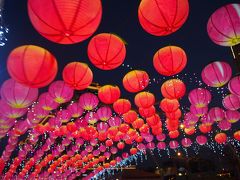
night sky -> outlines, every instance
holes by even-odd
[[[219,46],[213,43],[208,36],[206,28],[208,19],[215,10],[228,3],[239,3],[239,1],[221,0],[201,1],[189,0],[190,10],[188,18],[184,25],[176,32],[170,35],[162,37],[152,36],[143,30],[139,23],[137,13],[140,0],[123,0],[119,1],[113,0],[102,0],[103,14],[100,25],[94,35],[101,33],[112,33],[116,34],[126,41],[127,55],[123,65],[114,70],[108,71],[99,70],[91,64],[87,56],[87,46],[91,38],[79,43],[72,45],[63,45],[54,43],[41,36],[32,26],[27,13],[27,0],[6,0],[4,11],[4,21],[10,31],[7,35],[8,41],[4,47],[0,47],[0,84],[9,78],[6,68],[6,63],[8,55],[13,49],[19,46],[30,44],[40,46],[47,49],[57,57],[59,69],[57,79],[62,79],[62,71],[65,65],[73,61],[78,61],[87,63],[93,71],[94,77],[94,81],[101,85],[110,84],[119,85],[122,93],[122,98],[128,98],[132,99],[135,96],[125,91],[122,85],[122,79],[125,74],[131,70],[138,69],[147,71],[150,77],[152,83],[145,89],[155,94],[157,101],[160,101],[162,97],[160,91],[161,84],[164,82],[164,77],[158,74],[154,68],[152,62],[153,56],[158,49],[170,45],[178,46],[184,49],[188,58],[188,62],[186,68],[177,76],[186,83],[188,92],[192,89],[198,87],[198,83],[195,83],[195,80],[200,80],[200,73],[204,66],[211,62],[219,60],[228,62],[233,67],[233,74],[236,73],[230,48]],[[212,106],[221,102],[221,96],[215,89],[212,93],[216,93]],[[179,102],[184,105],[190,106],[186,96]],[[165,80],[172,77],[165,77]],[[192,83],[189,78],[193,79]]]

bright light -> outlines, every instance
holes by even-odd
[[[178,176],[182,176],[183,174],[179,172],[178,175]]]
[[[184,128],[184,124],[180,124],[180,128],[183,129]]]
[[[177,156],[181,156],[181,153],[179,152],[178,151]]]

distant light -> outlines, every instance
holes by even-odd
[[[178,176],[182,176],[183,174],[179,172],[178,175]]]
[[[180,128],[183,129],[185,127],[184,124],[180,124]]]
[[[177,156],[181,156],[181,152],[179,152],[178,151]]]

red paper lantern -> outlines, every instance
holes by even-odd
[[[128,112],[131,108],[131,104],[129,100],[125,99],[119,99],[113,103],[113,108],[116,113],[120,115]]]
[[[180,105],[177,99],[170,99],[164,98],[160,103],[160,107],[162,110],[163,111],[166,113],[171,113],[176,111],[176,109],[177,111]]]
[[[123,85],[126,90],[130,92],[135,93],[141,91],[147,87],[149,82],[149,77],[147,73],[147,72],[139,70],[134,70],[129,72],[124,76],[123,81]]]
[[[153,35],[158,36],[163,36],[168,35],[176,31],[183,25],[186,20],[188,16],[189,11],[189,7],[188,0],[167,0],[169,1],[161,0],[142,0],[139,7],[138,12],[138,16],[140,23],[144,30]]]
[[[150,117],[155,114],[156,111],[154,106],[150,106],[149,108],[139,108],[139,113],[141,116],[145,118]]]
[[[147,108],[153,105],[154,105],[155,101],[155,97],[152,93],[146,92],[141,92],[137,94],[134,99],[135,105],[142,108]]]
[[[171,76],[180,73],[185,67],[187,63],[187,57],[184,51],[184,50],[179,47],[175,46],[169,46],[162,48],[157,51],[154,56],[153,61],[154,68],[156,69],[159,74],[166,76]]]
[[[173,130],[175,131],[170,131],[169,133],[169,137],[173,139],[178,137],[179,135],[179,131],[177,130]]]
[[[137,153],[138,152],[137,148],[131,148],[130,150],[130,154],[133,155]]]
[[[106,85],[104,86],[102,86],[98,91],[98,96],[101,102],[105,103],[106,104],[111,104],[118,100],[120,96],[121,93],[119,88],[118,86]]]
[[[87,64],[78,62],[71,62],[64,67],[62,75],[63,77],[64,82],[74,89],[78,90],[82,90],[87,88],[92,82],[93,78],[93,74],[91,70],[88,66]]]
[[[234,134],[234,138],[239,141],[240,141],[240,130],[236,131]]]
[[[158,114],[154,114],[153,116],[146,118],[146,120],[148,124],[148,125],[153,126],[154,126],[161,121],[160,116]]]
[[[199,125],[199,130],[203,133],[205,134],[206,133],[210,132],[212,130],[212,126],[210,125],[211,126],[208,125],[203,124]]]
[[[141,128],[144,123],[144,120],[140,118],[137,118],[132,124],[133,128],[137,129]]]
[[[126,49],[123,41],[117,36],[113,34],[103,33],[97,35],[93,37],[89,43],[88,48],[88,56],[93,65],[94,65],[98,68],[104,70],[111,70],[116,68],[120,66],[123,62],[125,58],[126,54]]]
[[[161,87],[161,92],[164,97],[170,99],[178,99],[184,96],[184,95],[186,91],[186,87],[185,85],[181,80],[177,79],[171,79],[169,80],[164,82]]]
[[[125,147],[125,143],[123,142],[119,142],[117,145],[118,149],[123,149]]]
[[[28,0],[28,13],[31,21],[35,29],[44,37],[51,41],[62,44],[72,44],[80,42],[90,37],[96,30],[100,22],[102,14],[102,8],[100,0],[77,0],[73,1],[65,0],[58,1],[50,0],[40,0],[42,1]]]
[[[51,83],[54,79],[57,73],[58,67],[57,62],[55,58],[50,52],[43,48],[37,46],[29,45],[24,45],[26,46],[21,46],[16,48],[12,51],[8,57],[7,64],[8,73],[9,73],[12,78],[13,79],[18,82],[25,85],[30,87],[37,88],[43,87]]]
[[[125,122],[130,124],[136,120],[138,116],[136,112],[133,110],[128,111],[127,113],[123,114],[123,118]]]
[[[182,115],[182,113],[180,109],[178,109],[175,111],[170,113],[166,113],[166,117],[170,119],[179,119]]]
[[[215,140],[216,142],[220,144],[224,144],[227,140],[227,135],[224,133],[218,133],[217,135],[216,133]]]
[[[193,135],[195,132],[195,128],[193,127],[189,127],[191,128],[184,128],[184,132],[188,135]]]

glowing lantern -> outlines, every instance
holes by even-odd
[[[239,141],[240,141],[240,130],[236,131],[234,134],[234,138]]]
[[[53,98],[48,94],[50,93],[43,93],[39,96],[39,100],[38,98],[39,104],[37,104],[45,110],[50,111],[57,108],[59,104],[53,100]]]
[[[197,107],[193,105],[191,105],[190,108],[190,112],[196,116],[199,117],[201,117],[207,114],[208,110],[208,107],[200,107],[202,108],[198,107]]]
[[[134,155],[138,152],[137,148],[131,148],[130,150],[130,154],[133,155]]]
[[[164,98],[160,103],[160,107],[162,110],[163,111],[167,113],[170,113],[176,111],[178,109],[180,105],[177,99],[170,99]]]
[[[184,117],[184,121],[188,123],[190,125],[195,125],[198,121],[198,117],[193,114],[190,112],[189,112],[185,114]]]
[[[73,95],[74,92],[72,88],[71,88],[67,85],[63,82],[65,81],[56,81],[52,83],[49,87],[49,92],[48,90],[50,97],[51,95],[54,100],[54,101],[60,104],[70,101],[72,99]]]
[[[225,131],[229,130],[231,127],[231,123],[228,121],[224,119],[225,120],[223,120],[218,123],[218,127],[222,130]]]
[[[193,135],[195,132],[195,128],[193,127],[189,127],[191,128],[184,128],[184,132],[188,135]]]
[[[34,88],[30,88],[21,84],[18,83],[12,79],[8,79],[10,80],[5,81],[2,86],[1,89],[1,96],[4,101],[12,107],[15,108],[25,108],[31,105],[33,101],[34,101],[37,99],[38,95],[38,89]]]
[[[206,136],[200,135],[196,137],[196,140],[199,145],[203,145],[207,143],[207,139]]]
[[[181,80],[177,79],[171,79],[169,80],[164,82],[161,87],[161,92],[164,97],[170,99],[178,99],[184,96],[184,95],[186,91],[186,87],[185,85]]]
[[[147,0],[142,0],[139,7],[138,12],[138,16],[140,23],[144,30],[153,35],[158,36],[163,36],[168,35],[176,31],[183,25],[186,20],[188,16],[189,11],[189,7],[188,0],[177,1],[173,0],[168,1],[160,0],[155,1]]]
[[[192,143],[191,139],[187,138],[183,138],[181,141],[181,144],[186,148],[190,147]]]
[[[208,21],[207,28],[208,34],[212,41],[217,44],[223,46],[232,46],[236,45],[240,43],[240,38],[239,40],[240,34],[240,17],[239,12],[240,4],[228,4],[216,10],[211,16]]]
[[[87,88],[92,82],[93,78],[93,74],[91,70],[88,66],[87,64],[79,62],[71,62],[64,67],[62,74],[64,82],[72,88],[78,90],[82,90]]]
[[[201,117],[201,122],[206,125],[208,126],[212,126],[210,125],[214,124],[214,119],[210,118],[210,116],[206,115],[205,117],[205,115]]]
[[[123,81],[123,85],[125,89],[129,92],[135,93],[141,91],[147,87],[149,82],[149,77],[147,73],[147,72],[139,70],[134,70],[129,72],[124,76]]]
[[[121,118],[120,118],[116,116],[114,117],[109,118],[108,123],[111,127],[119,127],[120,126],[122,122]]]
[[[79,98],[79,106],[84,109],[89,111],[92,110],[97,107],[97,106],[99,102],[98,97],[95,95],[91,93],[86,93],[82,94]]]
[[[167,118],[166,123],[168,131],[174,131],[178,129],[179,122],[176,118],[176,120],[168,119]]]
[[[146,118],[150,117],[155,114],[156,111],[154,106],[151,106],[147,108],[139,108],[139,113],[142,117]]]
[[[170,131],[169,133],[169,137],[173,139],[178,137],[179,135],[179,131],[177,130],[173,130],[175,131]]]
[[[175,46],[169,46],[162,48],[157,51],[154,56],[153,61],[154,68],[156,69],[159,74],[167,76],[171,76],[179,73],[183,70],[187,63],[187,57],[184,51],[184,50],[179,47]]]
[[[113,34],[103,33],[97,35],[93,37],[89,43],[88,48],[88,56],[93,65],[94,65],[98,68],[104,70],[111,70],[116,68],[120,66],[123,62],[125,58],[126,54],[126,49],[123,41],[117,36]]]
[[[164,142],[158,142],[157,147],[159,148],[157,149],[164,150],[166,147],[166,143]]]
[[[236,95],[239,96],[240,96],[240,90],[239,92],[240,86],[240,76],[237,76],[233,78],[229,81],[228,86],[228,88],[231,93]]]
[[[240,119],[240,112],[236,111],[233,111],[230,110],[226,111],[226,120],[231,123],[235,123],[239,121]]]
[[[210,125],[202,124],[200,125],[199,126],[199,130],[203,133],[205,134],[211,131],[212,130],[212,126]]]
[[[133,128],[137,129],[141,128],[144,123],[144,120],[140,118],[137,118],[132,124]]]
[[[131,108],[131,104],[129,100],[125,99],[119,99],[113,103],[113,108],[116,113],[120,115],[125,113],[129,111]]]
[[[123,133],[125,133],[129,130],[130,126],[128,124],[124,123],[122,123],[119,127],[119,131]]]
[[[210,117],[213,121],[217,122],[222,121],[225,117],[225,112],[222,108],[216,107],[212,108],[211,108],[208,113],[209,119]]]
[[[98,120],[99,119],[97,113],[92,112],[88,112],[85,116],[85,120],[90,124],[95,124]]]
[[[236,95],[232,94],[230,94],[225,97],[224,98],[222,102],[223,105],[226,109],[231,110],[238,110],[240,107],[240,97]]]
[[[218,133],[217,135],[216,133],[215,140],[216,142],[220,144],[225,144],[227,140],[227,135],[224,133]]]
[[[118,86],[106,85],[104,86],[102,86],[98,91],[98,96],[101,102],[105,103],[106,104],[111,104],[118,100],[120,96],[121,93],[119,88]]]
[[[65,123],[63,122],[68,122],[70,120],[71,116],[71,114],[68,110],[64,109],[65,110],[61,110],[57,112],[57,118],[60,122]]]
[[[169,142],[169,145],[171,149],[175,149],[178,148],[179,144],[177,141],[173,140]]]
[[[97,110],[97,114],[100,120],[105,121],[106,121],[111,117],[112,113],[112,111],[110,107],[104,106],[102,107],[101,107]]]
[[[156,137],[158,141],[164,141],[166,139],[166,135],[162,133],[156,136]]]
[[[67,129],[69,132],[73,132],[77,131],[78,128],[74,122],[71,122],[67,124]]]
[[[148,125],[153,126],[154,126],[161,121],[160,116],[158,114],[154,114],[153,116],[146,118],[146,120],[148,124]]]
[[[181,111],[182,110],[178,109],[175,111],[170,113],[166,113],[166,117],[170,119],[179,119],[182,115]]]
[[[188,98],[191,104],[199,108],[204,107],[205,107],[210,103],[211,99],[211,93],[206,89],[202,88],[198,88],[193,90],[189,93]]]
[[[0,114],[5,117],[12,119],[14,119],[18,118],[22,116],[27,112],[27,108],[13,108],[7,104],[2,100],[0,100]]]
[[[37,46],[29,45],[24,45],[26,46],[21,46],[16,48],[12,51],[8,57],[7,66],[8,72],[12,78],[13,79],[18,82],[27,86],[34,88],[38,88],[43,87],[47,85],[52,82],[56,75],[58,69],[57,62],[54,56],[49,52],[47,50]]]
[[[204,67],[201,74],[203,82],[209,86],[214,87],[221,87],[225,85],[230,79],[232,75],[232,72],[231,67],[228,63],[221,61],[216,61]]]
[[[100,0],[85,0],[81,1],[79,0],[71,2],[66,0],[54,2],[54,1],[49,2],[48,0],[39,1],[29,0],[28,3],[28,13],[31,21],[35,29],[44,37],[51,41],[62,44],[72,44],[80,42],[90,37],[96,30],[100,22],[102,14],[102,8]]]
[[[73,103],[69,105],[68,105],[67,109],[70,113],[73,118],[77,118],[81,116],[83,114],[83,110],[80,106],[79,103],[75,103],[77,102]]]
[[[154,105],[155,101],[155,97],[152,93],[146,92],[141,92],[137,94],[134,99],[135,105],[142,108],[147,108],[153,105]]]
[[[123,142],[119,142],[117,145],[118,149],[124,149],[125,145],[125,143]]]
[[[123,114],[123,118],[125,122],[130,124],[136,120],[138,116],[136,112],[133,110],[128,111],[127,113]]]

